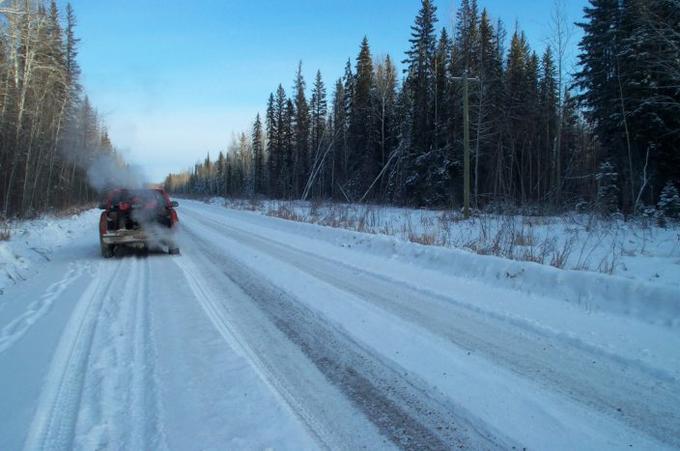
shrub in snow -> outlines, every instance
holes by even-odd
[[[605,162],[601,163],[596,178],[598,185],[598,195],[597,200],[599,212],[604,215],[609,216],[618,212],[618,202],[619,190],[617,185],[618,175],[613,164],[606,160]]]
[[[680,195],[677,189],[672,182],[668,181],[662,191],[657,206],[658,210],[662,213],[665,218],[674,219],[680,219]]]
[[[579,200],[575,205],[574,209],[576,213],[580,214],[584,214],[592,211],[592,204],[589,202],[583,200]]]

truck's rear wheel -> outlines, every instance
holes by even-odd
[[[100,245],[101,249],[101,253],[104,258],[111,258],[114,256],[113,247],[112,245],[108,245],[101,242]]]

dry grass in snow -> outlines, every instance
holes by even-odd
[[[549,217],[493,214],[479,214],[465,221],[458,211],[424,210],[378,206],[292,201],[253,201],[215,200],[230,208],[250,210],[281,219],[304,222],[365,233],[387,235],[423,245],[463,249],[482,255],[488,255],[552,266],[558,268],[597,272],[680,286],[680,229],[676,224],[664,229],[657,227],[652,219],[638,219],[626,222],[620,219],[604,219],[595,215],[569,214]]]

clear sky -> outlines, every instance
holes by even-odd
[[[198,159],[225,149],[233,134],[249,128],[256,113],[264,111],[268,95],[280,83],[290,92],[298,61],[302,60],[304,76],[310,82],[319,68],[329,88],[342,73],[347,57],[355,58],[363,35],[367,35],[374,55],[389,54],[400,62],[408,45],[410,27],[420,6],[420,0],[118,0],[71,0],[78,19],[78,35],[82,39],[79,58],[83,73],[82,82],[109,129],[114,144],[123,151],[130,162],[140,165],[152,181],[160,181],[169,172],[188,168]],[[516,23],[526,32],[531,46],[542,51],[550,35],[549,20],[554,0],[479,0],[480,8],[486,7],[494,19],[502,19],[510,32]],[[439,26],[450,26],[458,1],[434,0],[438,7]],[[564,0],[570,21],[580,20],[587,0]],[[571,44],[575,49],[578,33]]]

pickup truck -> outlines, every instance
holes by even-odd
[[[175,209],[179,204],[175,201],[171,201],[167,193],[161,189],[117,189],[108,193],[105,199],[99,206],[102,211],[99,226],[101,253],[104,258],[112,258],[117,250],[127,246],[145,249],[162,249],[173,255],[179,254],[179,249],[175,242],[175,235],[179,220]]]

